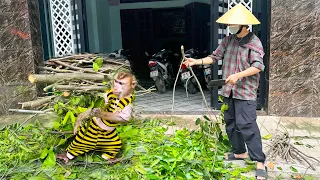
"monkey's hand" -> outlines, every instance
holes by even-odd
[[[99,108],[94,108],[93,110],[92,108],[90,115],[96,117],[100,117],[101,115],[102,110]]]
[[[91,113],[92,109],[88,109],[88,110],[78,115],[78,116],[75,123],[74,128],[74,135],[78,134],[77,133],[78,128],[79,128],[82,123],[82,120],[86,118],[91,116]]]

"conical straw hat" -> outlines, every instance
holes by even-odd
[[[251,25],[260,24],[259,20],[245,7],[240,3],[239,3],[228,11],[216,21],[218,23],[225,24],[229,24],[246,25]]]

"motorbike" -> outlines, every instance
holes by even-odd
[[[180,79],[189,94],[196,94],[199,90],[198,84],[197,83],[195,77],[192,77],[192,74],[189,69],[186,65],[182,64],[180,72],[181,74]],[[201,86],[202,87],[206,87],[206,83],[209,83],[211,74],[210,65],[197,65],[190,67],[199,81]],[[197,59],[206,57],[207,51],[201,52],[195,49],[190,49],[185,52],[185,57],[189,58],[193,58]]]
[[[129,52],[128,50],[120,49],[119,50],[115,50],[115,51],[109,54],[109,58],[118,59],[128,59],[128,57],[127,57],[129,53]]]
[[[169,50],[164,49],[154,54],[149,61],[148,65],[150,69],[150,77],[154,80],[157,90],[161,93],[165,93],[168,87],[171,87],[174,81],[174,77],[173,65],[172,61],[174,61],[178,57],[179,59],[179,54],[173,52]]]

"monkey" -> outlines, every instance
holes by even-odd
[[[112,88],[104,94],[105,104],[105,111],[99,108],[88,109],[88,110],[78,115],[77,119],[74,126],[74,132],[75,138],[67,148],[65,153],[57,155],[57,158],[62,160],[66,163],[78,156],[91,151],[95,151],[102,152],[102,157],[111,164],[117,163],[115,157],[121,149],[122,143],[116,131],[117,125],[124,124],[130,120],[132,113],[133,105],[132,105],[134,89],[135,89],[137,82],[135,76],[131,73],[122,71],[124,72],[118,72],[115,76],[112,83]],[[90,118],[90,124],[81,126],[81,121],[88,117]],[[79,126],[80,130],[78,131]]]

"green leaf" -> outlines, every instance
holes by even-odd
[[[69,110],[65,116],[61,124],[63,125],[63,126],[67,124],[69,119],[70,119],[73,124],[76,120],[76,119],[72,111]]]
[[[194,159],[195,153],[195,151],[192,151],[189,155],[187,159],[190,160]]]
[[[95,63],[97,63],[99,67],[102,67],[103,62],[103,58],[99,57],[95,59]]]
[[[142,174],[146,174],[148,172],[142,167],[136,167],[135,170],[140,173]]]
[[[255,162],[250,160],[251,159],[246,159],[244,160],[246,164],[251,165],[257,164]]]
[[[74,173],[69,176],[68,175],[68,179],[76,179],[77,175],[78,174]]]
[[[167,162],[167,163],[176,161],[176,158],[171,157],[173,158],[167,157],[162,160],[166,162]]]
[[[282,167],[279,166],[276,168],[282,171],[283,170]]]
[[[200,171],[196,169],[192,169],[192,171],[196,174],[200,176],[203,176],[203,173]]]
[[[290,167],[290,168],[292,171],[297,173],[298,171],[295,167],[291,166]]]
[[[41,159],[43,159],[48,155],[49,151],[47,148],[44,148],[41,153],[40,158]]]
[[[42,167],[46,168],[47,167],[51,167],[55,166],[56,162],[56,157],[53,151],[53,150],[52,146],[49,151],[48,155],[44,161]]]
[[[54,105],[54,110],[57,111],[59,107],[59,105],[57,104]]]
[[[228,104],[222,104],[221,109],[222,113],[223,112],[228,110]]]
[[[94,161],[92,156],[88,156],[88,162],[93,162]]]
[[[70,111],[68,111],[63,120],[61,123],[62,126],[64,126],[68,121],[70,115]]]
[[[315,177],[314,177],[310,175],[305,175],[304,178],[304,180],[315,180]]]
[[[59,129],[60,125],[61,126],[60,122],[56,121],[53,123],[53,129],[57,129],[55,130]]]
[[[81,114],[82,113],[84,112],[89,109],[87,108],[85,108],[78,106],[78,108],[77,108]]]
[[[187,179],[193,179],[193,178],[190,173],[186,173],[185,176]]]
[[[203,116],[205,120],[210,121],[211,121],[208,116],[205,115]]]
[[[66,143],[67,139],[60,139],[60,140],[57,146],[59,146],[65,144],[65,141]]]
[[[152,174],[148,174],[145,176],[149,179],[161,179],[156,175]]]
[[[72,112],[71,112],[70,116],[72,124],[73,123],[75,123],[76,119],[76,118]]]
[[[201,118],[197,118],[196,123],[196,125],[199,125],[201,120],[199,119]]]
[[[218,99],[220,102],[223,102],[223,96],[219,96]]]
[[[268,140],[273,137],[271,136],[273,135],[269,134],[265,135],[267,136],[262,137],[262,139],[267,140]]]
[[[93,68],[95,72],[98,72],[99,68],[100,68],[98,64],[94,62],[93,63]]]
[[[306,147],[309,148],[314,148],[315,146],[307,144]]]
[[[104,101],[105,100],[101,98],[97,100],[94,102],[94,107],[97,108],[103,108],[105,103]]]
[[[297,141],[293,144],[298,145],[303,145],[303,143],[298,141]]]
[[[98,72],[97,71],[102,67],[103,62],[103,58],[96,58],[95,62],[93,62],[93,67],[94,71]]]
[[[102,172],[101,172],[97,170],[95,171],[88,176],[95,179],[101,179],[102,175]]]
[[[47,178],[39,176],[36,176],[32,177],[28,177],[27,180],[47,180]]]
[[[18,146],[23,150],[27,152],[32,152],[30,149],[25,146],[21,145]]]
[[[160,161],[160,159],[157,159],[152,162],[151,167],[152,167],[159,163]]]
[[[169,167],[166,163],[161,163],[161,166],[164,167],[167,171],[171,171],[170,165]]]

